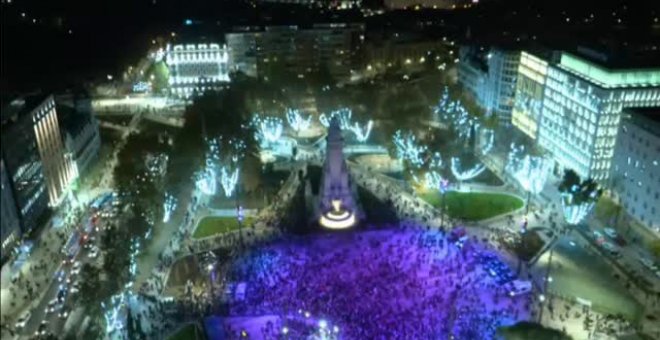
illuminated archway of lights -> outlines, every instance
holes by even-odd
[[[282,119],[275,117],[265,117],[263,118],[255,114],[253,118],[252,123],[255,128],[255,138],[259,141],[261,146],[265,147],[270,144],[277,142],[281,138],[283,131],[283,123]]]
[[[352,110],[348,108],[342,108],[332,111],[328,116],[324,113],[319,116],[319,120],[322,125],[327,128],[330,126],[330,119],[336,116],[339,119],[340,127],[343,130],[349,129],[351,126]]]
[[[528,155],[523,156],[524,150],[524,146],[517,146],[512,142],[507,162],[506,169],[519,183],[524,190],[533,194],[537,194],[542,191],[548,178],[553,163],[544,157]]]
[[[461,170],[460,158],[456,157],[452,157],[451,162],[451,171],[455,178],[459,181],[465,181],[476,177],[482,173],[486,168],[481,162],[477,164],[471,168],[466,170]]]
[[[312,116],[310,114],[304,119],[299,109],[292,109],[290,108],[286,110],[286,118],[288,123],[293,130],[297,132],[304,131],[310,128]]]
[[[393,137],[393,142],[395,146],[398,158],[407,161],[416,168],[418,168],[422,166],[424,162],[422,158],[423,153],[427,151],[427,146],[418,144],[416,137],[410,132],[404,133],[398,129]]]
[[[349,128],[355,135],[356,138],[358,142],[362,143],[366,141],[368,139],[372,129],[373,125],[373,121],[371,120],[370,119],[366,125],[362,127],[356,122],[351,126]]]
[[[172,213],[176,208],[177,204],[177,200],[175,197],[168,193],[165,198],[163,205],[163,223],[165,223],[169,222]]]
[[[231,197],[233,193],[238,182],[239,174],[239,167],[237,166],[232,170],[224,165],[220,170],[220,180],[224,193],[226,197]]]

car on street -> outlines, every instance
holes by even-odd
[[[99,249],[95,247],[89,252],[88,257],[92,259],[96,258],[98,256],[99,250]]]
[[[66,308],[62,308],[58,314],[58,317],[62,319],[66,319],[69,315],[70,311]]]
[[[76,261],[73,266],[71,271],[71,275],[76,275],[80,272],[81,268],[82,265],[80,261]]]
[[[594,241],[595,239],[596,243],[601,244],[605,242],[605,239],[603,235],[600,231],[594,230],[593,233]]]
[[[57,298],[57,297],[49,301],[49,302],[45,309],[45,314],[48,314],[54,312],[57,308],[59,302]]]
[[[15,325],[16,329],[23,329],[29,321],[31,317],[31,313],[32,312],[28,311],[22,315],[17,321]]]
[[[48,322],[49,321],[43,320],[38,327],[34,334],[35,337],[41,337],[46,335],[47,334]]]

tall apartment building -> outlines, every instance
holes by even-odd
[[[228,61],[229,59],[226,46],[211,43],[213,44],[191,44],[167,46],[165,53],[165,60],[170,72],[169,81],[171,93],[176,96],[185,98],[190,97],[193,93],[197,91],[201,92],[214,89],[229,81],[229,68]]]
[[[225,39],[229,50],[229,58],[232,69],[241,71],[250,76],[263,77],[274,67],[280,67],[290,73],[299,77],[303,77],[307,74],[317,72],[324,67],[336,78],[343,79],[350,77],[351,71],[356,66],[357,58],[361,52],[364,26],[360,24],[336,24],[316,24],[309,28],[303,28],[296,26],[267,26],[262,29],[258,27],[243,27],[225,35]]]
[[[0,259],[4,260],[9,255],[9,251],[16,243],[20,238],[21,234],[19,217],[16,209],[16,205],[9,176],[3,159],[0,159],[0,240],[1,244],[0,251]]]
[[[615,149],[610,178],[610,184],[613,195],[628,213],[652,231],[656,237],[660,237],[660,107],[644,109],[627,109],[623,112]]]
[[[473,46],[462,46],[459,51],[460,63],[458,69],[459,81],[468,92],[474,97],[477,104],[489,114],[495,115],[501,125],[510,125],[514,101],[520,56],[520,52],[516,50],[499,48],[485,48]]]
[[[7,107],[2,110],[2,134],[1,138],[2,156],[14,196],[22,231],[27,232],[36,227],[37,220],[45,211],[48,206],[57,206],[62,200],[70,183],[75,179],[75,172],[73,167],[71,155],[67,153],[63,145],[53,96],[35,95],[15,100]]]
[[[584,178],[590,177],[603,182],[608,179],[622,109],[629,107],[648,107],[660,105],[660,69],[612,69],[566,52],[559,53],[557,61],[523,52],[521,56],[519,70],[519,84],[517,88],[512,120],[513,125],[535,140],[538,145],[552,154],[558,168],[571,168]]]
[[[476,2],[471,0],[385,0],[384,4],[386,8],[391,10],[396,9],[412,9],[417,7],[439,9],[449,9],[464,8],[471,5],[471,3]]]

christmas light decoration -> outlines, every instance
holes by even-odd
[[[275,117],[265,117],[263,118],[256,114],[252,118],[252,123],[255,128],[255,139],[259,142],[263,149],[264,148],[276,142],[281,138],[283,131],[283,123],[282,119]]]
[[[303,118],[302,114],[301,114],[300,110],[288,108],[286,112],[286,118],[288,123],[293,130],[297,132],[303,131],[309,129],[311,125],[311,120],[312,116],[310,114],[307,118]]]
[[[231,197],[238,182],[239,174],[239,166],[236,167],[232,170],[225,166],[220,168],[220,180],[224,193],[226,197]]]
[[[407,160],[413,167],[418,168],[422,166],[424,162],[422,157],[423,153],[427,151],[427,147],[423,145],[419,145],[418,142],[413,134],[409,132],[404,134],[401,130],[397,130],[393,138],[393,142],[395,146],[397,154],[397,157],[403,160]]]
[[[169,222],[172,213],[176,208],[177,203],[177,199],[173,196],[168,193],[168,194],[165,195],[165,199],[163,205],[163,209],[164,213],[163,218],[163,223],[165,223]]]
[[[368,139],[372,129],[373,125],[373,121],[371,120],[370,119],[366,125],[362,127],[356,121],[351,127],[350,125],[349,130],[353,132],[355,135],[358,142],[362,143],[366,141]]]
[[[329,115],[323,114],[319,115],[319,120],[322,125],[327,128],[330,126],[330,120],[335,116],[339,118],[340,128],[343,130],[351,128],[352,110],[348,108],[342,108],[337,110],[332,111]]]
[[[476,177],[482,173],[486,168],[482,163],[479,163],[467,170],[461,170],[460,158],[459,160],[458,157],[452,157],[451,162],[451,171],[455,178],[459,181],[463,181],[471,179]]]

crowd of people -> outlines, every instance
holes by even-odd
[[[482,338],[491,338],[498,326],[527,318],[530,305],[529,296],[509,297],[507,291],[501,287],[477,264],[476,255],[483,250],[477,245],[460,249],[447,241],[447,236],[440,232],[432,232],[379,230],[359,233],[325,235],[283,242],[251,252],[235,261],[227,276],[230,281],[248,283],[245,296],[232,302],[229,315],[259,315],[276,314],[286,316],[300,309],[325,318],[339,325],[347,338],[432,338],[441,334],[447,335],[478,331]]]

